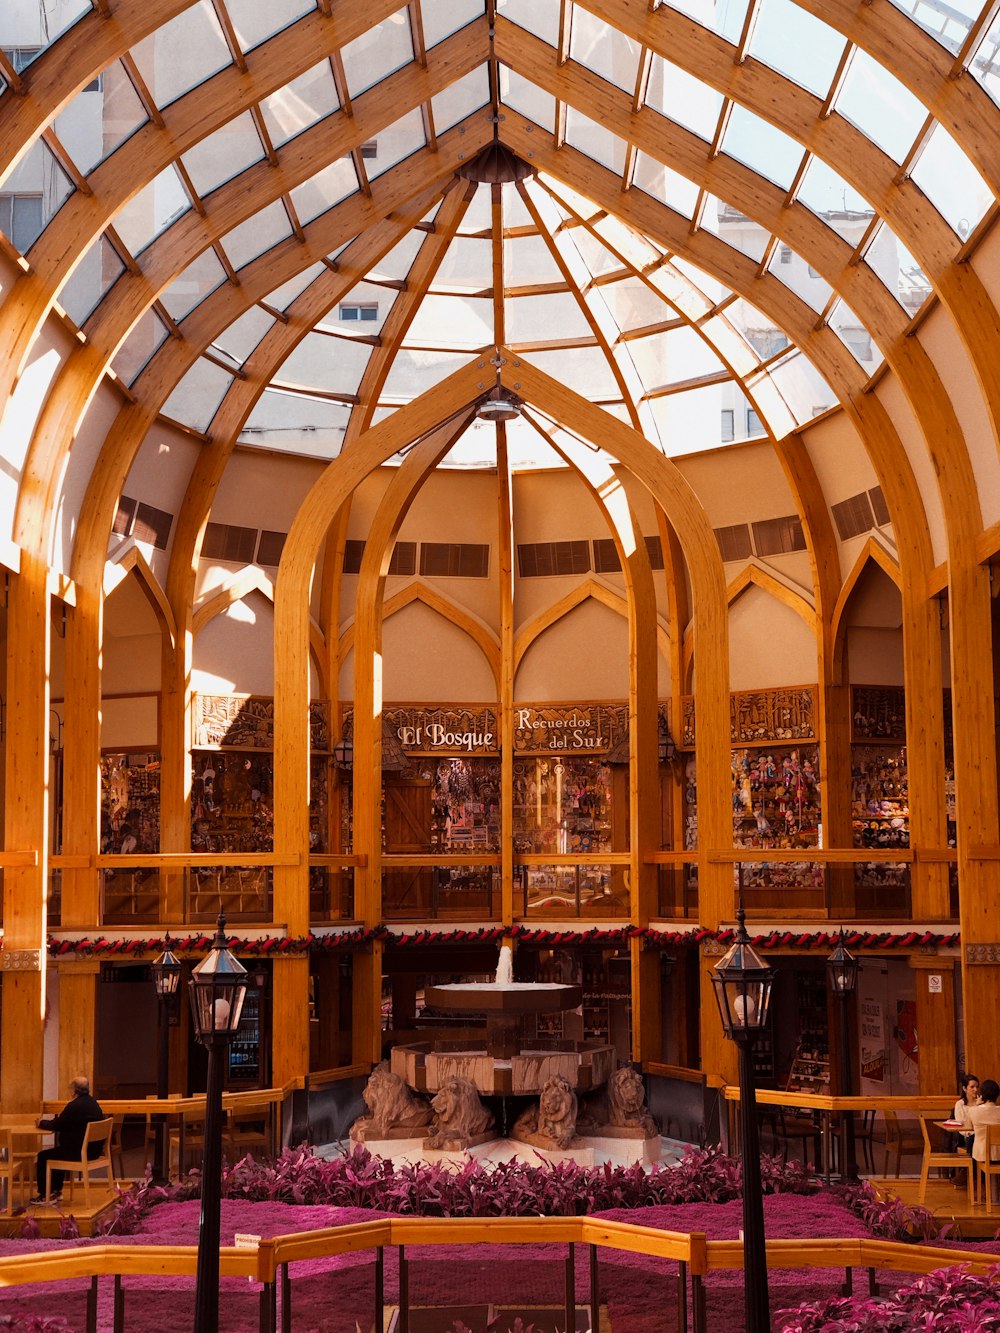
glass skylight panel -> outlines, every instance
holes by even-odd
[[[749,54],[822,98],[827,94],[846,46],[845,37],[790,0],[762,0],[749,49]]]
[[[172,223],[190,209],[191,201],[173,164],[171,164],[134,196],[115,217],[113,226],[132,255],[137,255]]]
[[[73,191],[73,185],[44,141],[38,138],[21,162],[9,175],[0,194],[0,229],[21,253],[27,252]]]
[[[701,323],[700,328],[720,357],[739,377],[745,377],[759,365],[760,359],[748,338],[734,321],[728,317],[729,307],[726,312],[714,315]],[[761,325],[767,325],[766,317],[760,316]]]
[[[468,365],[469,357],[467,352],[447,352],[403,347],[394,360],[381,396],[383,404],[406,403],[457,370]]]
[[[510,298],[506,301],[507,336],[510,343],[531,342],[541,338],[572,339],[591,336],[592,331],[575,298],[568,294],[547,295]]]
[[[431,290],[439,291],[456,290],[473,292],[487,289],[492,285],[491,244],[487,237],[480,238],[459,235],[451,242],[435,275]]]
[[[126,385],[131,385],[158,348],[168,336],[167,328],[153,309],[147,309],[113,358],[112,369]]]
[[[508,228],[533,228],[535,224],[533,219],[525,204],[520,192],[516,187],[503,192],[502,201],[502,207],[503,227]],[[484,185],[480,187],[484,192],[488,192],[488,187]]]
[[[216,337],[213,346],[222,351],[239,365],[243,364],[274,325],[276,320],[255,304],[246,311]]]
[[[864,261],[876,274],[880,280],[900,304],[905,305],[901,280],[901,245],[891,228],[883,222],[879,225],[865,251]]]
[[[377,84],[388,75],[411,61],[414,57],[407,8],[402,8],[342,48],[341,54],[350,96],[354,98]]]
[[[732,247],[758,263],[764,256],[769,238],[765,229],[750,219],[738,209],[713,195],[708,194],[702,215],[701,228],[715,235]]]
[[[833,108],[858,128],[898,163],[903,161],[927,117],[926,108],[902,83],[859,48],[854,53],[847,76]]]
[[[426,237],[422,232],[413,231],[406,234],[401,241],[369,270],[369,276],[373,281],[379,279],[393,281],[405,279],[414,259]]]
[[[395,290],[389,290],[369,282],[360,282],[339,297],[337,303],[328,309],[315,327],[327,333],[359,337],[378,334],[398,295]]]
[[[679,309],[693,319],[701,313],[732,294],[723,283],[681,256],[675,254],[661,272],[668,276],[675,289],[674,297]],[[661,275],[657,274],[657,280],[661,281]]]
[[[35,9],[37,16],[37,26],[31,25],[30,34],[22,30],[19,34],[18,58],[15,62],[15,68],[19,71],[25,68],[81,18],[92,12],[91,0],[35,0],[34,4],[24,7],[25,14]]]
[[[573,108],[568,108],[566,119],[566,142],[579,150],[595,161],[619,175],[624,172],[626,146],[623,140],[603,126]]]
[[[124,270],[124,264],[117,252],[103,234],[90,247],[59,292],[59,303],[78,326],[82,325]]]
[[[486,12],[485,0],[450,0],[449,4],[435,3],[428,4],[421,9],[425,48],[430,48]]]
[[[207,430],[221,402],[233,381],[233,376],[211,361],[200,357],[179,382],[164,404],[162,410],[163,414],[193,429],[203,432]]]
[[[997,14],[990,25],[988,30],[976,49],[969,71],[995,102],[1000,103],[1000,14]]]
[[[251,114],[244,112],[198,143],[181,156],[197,194],[204,196],[265,157],[264,149]]]
[[[427,345],[442,348],[476,350],[495,341],[492,299],[428,295],[421,303],[407,335],[408,346]]]
[[[716,373],[724,368],[710,346],[690,328],[630,339],[626,346],[646,391],[705,375]],[[688,343],[674,343],[676,333],[687,333]]]
[[[426,137],[423,120],[419,110],[413,110],[379,133],[375,142],[375,156],[365,158],[364,163],[369,180],[374,180],[399,162],[426,145]]]
[[[479,109],[486,106],[490,102],[489,81],[486,65],[481,65],[431,99],[436,132],[440,135]]]
[[[581,255],[586,266],[592,275],[598,277],[619,271],[622,267],[620,259],[614,255],[585,227],[577,226],[572,229],[572,239]]]
[[[840,235],[854,244],[860,239],[860,234],[874,215],[874,208],[849,183],[820,158],[812,156],[804,174],[796,198]]]
[[[867,374],[872,374],[882,362],[883,358],[870,333],[850,307],[844,301],[838,301],[831,312],[828,321],[829,326]]]
[[[648,404],[656,425],[662,450],[667,457],[678,457],[718,448],[720,441],[723,394],[730,391],[727,385],[711,385],[652,399]]]
[[[748,0],[718,0],[717,4],[709,0],[674,0],[668,6],[686,14],[702,25],[719,33],[734,43],[738,41],[744,25]]]
[[[796,424],[803,424],[835,404],[837,400],[829,385],[810,360],[800,349],[794,348],[783,358],[769,367],[768,375],[795,418]]]
[[[654,54],[652,60],[646,98],[647,105],[698,135],[707,142],[711,142],[715,134],[723,102],[722,94],[688,72]]]
[[[228,258],[235,269],[241,268],[292,234],[292,229],[283,205],[279,201],[275,201],[240,224],[222,237],[222,245]]]
[[[227,276],[214,251],[210,247],[184,269],[170,284],[162,294],[162,304],[175,321],[179,322],[207,296],[227,280]]]
[[[302,339],[272,378],[274,383],[322,393],[355,394],[373,351],[371,344],[340,339],[334,340],[327,336],[313,332]]]
[[[275,147],[279,147],[312,125],[339,109],[340,105],[329,61],[325,58],[267,98],[262,99],[260,106],[267,130]]]
[[[824,310],[832,289],[816,270],[786,243],[779,240],[768,263],[768,272],[810,305],[816,311]]]
[[[600,292],[618,328],[625,331],[660,323],[673,317],[675,313],[656,292],[637,278],[627,276],[619,281],[601,284]]]
[[[634,92],[638,70],[640,48],[638,43],[579,5],[574,5],[572,11],[570,57],[630,94]]]
[[[303,226],[358,190],[358,178],[353,162],[349,157],[336,160],[301,185],[293,189],[290,193],[300,221]]]
[[[990,188],[952,136],[939,123],[934,129],[916,161],[911,173],[912,179],[931,200],[948,223],[963,241],[976,226],[995,200]]]
[[[982,7],[982,0],[926,0],[890,0],[893,4],[952,53],[957,53],[971,26],[971,22],[978,16]]]
[[[184,10],[134,46],[131,53],[141,76],[158,108],[163,108],[219,71],[232,63],[230,51],[210,0],[199,0],[196,4]]]
[[[931,293],[931,284],[919,264],[897,237],[892,236],[895,243],[898,292],[898,299],[911,316],[916,314]]]
[[[510,237],[505,243],[505,280],[508,287],[521,287],[539,283],[559,282],[563,280],[560,271],[545,239],[541,235]]]
[[[268,0],[266,5],[257,0],[226,0],[226,7],[238,41],[243,51],[248,52],[272,35],[280,31],[307,13],[316,11],[315,0]]]
[[[500,97],[502,104],[519,113],[537,125],[551,132],[554,128],[555,108],[555,99],[551,94],[504,66],[499,66],[499,77]]]
[[[498,15],[515,23],[551,45],[556,47],[559,37],[561,0],[497,0],[496,8]]]
[[[55,122],[55,131],[79,172],[85,176],[101,161],[108,157],[149,118],[121,62],[115,61],[77,96]]]
[[[803,147],[785,133],[739,105],[734,105],[722,142],[722,151],[760,173],[767,179],[786,189],[790,186],[803,157]]]
[[[266,304],[284,312],[301,293],[319,276],[328,272],[325,265],[317,263],[310,266],[268,294],[265,299]],[[282,207],[281,214],[287,224],[287,217]]]
[[[606,357],[599,347],[569,349],[532,349],[527,355],[533,365],[574,392],[591,401],[621,400],[622,392]]]
[[[349,405],[306,397],[268,388],[258,399],[239,437],[241,443],[299,455],[329,459],[339,455],[351,409]]]
[[[642,152],[637,152],[632,184],[689,219],[693,216],[699,193],[699,187],[693,182]]]

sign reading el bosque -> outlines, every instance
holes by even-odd
[[[543,754],[561,752],[605,753],[627,735],[627,709],[625,705],[594,704],[558,706],[515,705],[513,713],[513,742],[515,752],[521,754]],[[494,754],[500,749],[496,712],[490,709],[436,709],[413,707],[399,708],[387,707],[384,715],[405,752],[412,753],[445,753]]]

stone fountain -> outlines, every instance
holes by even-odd
[[[454,1045],[445,1040],[409,1044],[392,1048],[391,1067],[410,1087],[434,1093],[452,1078],[468,1079],[483,1095],[539,1094],[549,1079],[559,1075],[575,1090],[588,1091],[604,1085],[617,1065],[613,1046],[596,1041],[539,1042],[525,1032],[527,1018],[575,1009],[582,1003],[582,987],[571,984],[513,981],[511,947],[503,945],[494,981],[429,986],[424,994],[427,1005],[453,1014],[485,1014],[486,1030],[484,1047],[471,1049],[467,1042]]]

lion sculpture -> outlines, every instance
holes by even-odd
[[[469,1079],[453,1076],[446,1079],[431,1101],[434,1116],[430,1134],[424,1141],[423,1147],[431,1149],[466,1149],[493,1137],[494,1118],[481,1101],[475,1084]]]
[[[355,1120],[349,1131],[350,1140],[357,1142],[414,1137],[432,1121],[431,1105],[411,1089],[400,1076],[392,1072],[387,1061],[383,1061],[374,1068],[363,1091],[363,1097],[369,1113]]]
[[[608,1126],[613,1130],[640,1131],[643,1138],[657,1137],[659,1133],[657,1124],[645,1105],[645,1090],[642,1079],[638,1072],[627,1064],[617,1069],[608,1082],[607,1096],[608,1104]]]
[[[568,1148],[576,1133],[578,1102],[575,1091],[565,1077],[557,1074],[551,1076],[543,1086],[538,1103],[528,1107],[517,1120],[511,1132],[511,1137],[519,1141],[546,1149],[560,1151]]]

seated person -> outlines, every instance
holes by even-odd
[[[1000,1124],[1000,1107],[997,1103],[1000,1096],[1000,1086],[994,1079],[986,1079],[981,1083],[980,1092],[982,1100],[981,1104],[967,1108],[968,1123],[972,1126],[974,1137],[972,1153],[975,1162],[984,1162],[986,1158],[986,1127],[990,1124]]]
[[[50,1159],[71,1160],[80,1158],[88,1124],[105,1118],[100,1106],[90,1093],[89,1080],[84,1076],[77,1076],[70,1083],[72,1098],[58,1115],[35,1122],[38,1128],[56,1132],[56,1146],[39,1152],[36,1161],[36,1196],[29,1201],[36,1204],[45,1202],[47,1164]],[[60,1200],[65,1172],[58,1170],[52,1170],[52,1194],[48,1202]],[[100,1145],[95,1143],[92,1147],[92,1156],[100,1153]]]
[[[967,1073],[962,1076],[959,1083],[960,1095],[953,1112],[952,1119],[966,1127],[953,1135],[955,1148],[961,1147],[970,1153],[973,1145],[974,1133],[967,1113],[971,1107],[981,1105],[980,1084],[977,1075]]]

